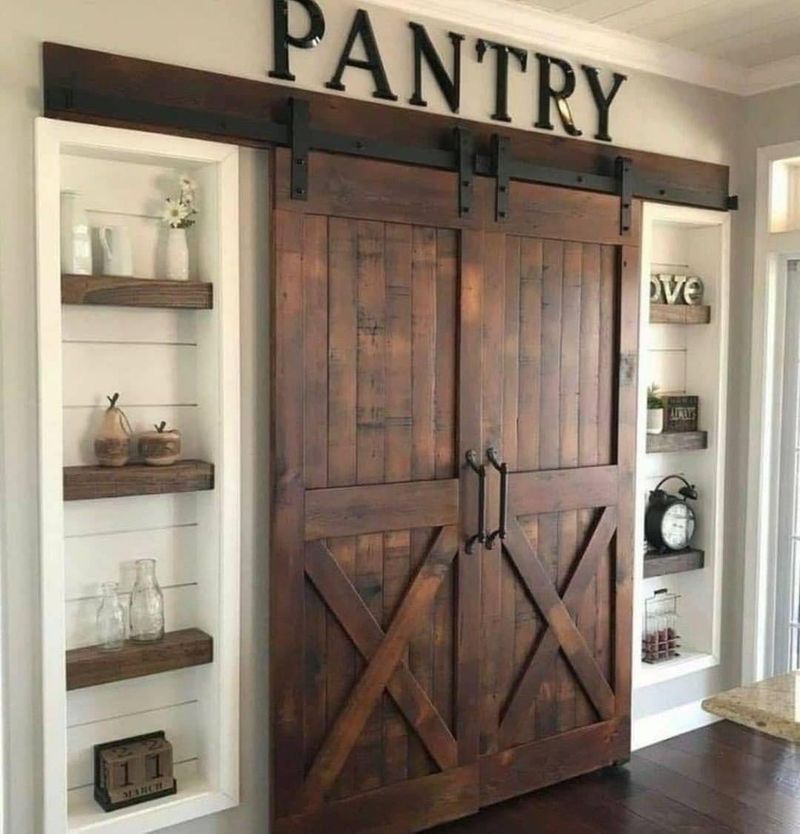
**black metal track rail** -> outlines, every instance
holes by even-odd
[[[285,124],[264,119],[227,116],[205,111],[114,96],[101,95],[75,87],[58,86],[45,88],[45,109],[52,113],[141,124],[216,137],[268,146],[298,147],[298,128],[304,131],[299,139],[304,154],[311,150],[344,154],[463,173],[464,154],[457,135],[442,137],[446,148],[417,147],[316,129],[303,119],[302,111],[295,102],[306,103],[297,97],[289,98],[288,118]],[[503,175],[513,180],[621,196],[619,178],[543,166],[514,159],[509,147],[505,154]],[[737,197],[716,199],[705,193],[643,178],[631,170],[625,187],[632,196],[651,201],[679,204],[722,211],[738,209]],[[474,153],[474,174],[489,177],[497,176],[497,155]],[[295,179],[304,193],[293,194],[298,199],[304,199],[310,187],[304,185],[308,172],[295,158],[292,166]]]

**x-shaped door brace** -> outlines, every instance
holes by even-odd
[[[366,667],[336,719],[311,767],[301,793],[298,810],[307,811],[319,807],[341,771],[384,690],[388,690],[400,710],[417,733],[436,764],[443,770],[455,767],[458,762],[457,743],[440,714],[405,662],[403,655],[420,619],[431,607],[437,592],[458,551],[457,529],[453,526],[442,527],[407,591],[394,618],[385,633],[328,548],[319,541],[307,542],[305,553],[305,571],[320,595],[367,663]]]
[[[512,518],[504,544],[504,549],[530,596],[549,626],[512,694],[499,729],[500,750],[514,745],[534,703],[540,687],[551,668],[551,664],[560,647],[588,696],[603,719],[609,719],[615,715],[615,697],[575,622],[586,591],[597,571],[599,559],[607,549],[617,526],[616,508],[609,506],[604,511],[583,553],[562,599],[516,518]]]

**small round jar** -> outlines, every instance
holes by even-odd
[[[173,464],[180,458],[181,450],[181,435],[179,431],[166,429],[166,423],[161,423],[154,431],[141,434],[138,441],[139,453],[145,464],[153,466],[167,466]]]

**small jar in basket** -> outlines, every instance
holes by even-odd
[[[677,605],[680,595],[669,593],[668,589],[660,589],[654,593],[652,597],[645,600],[644,626],[642,640],[642,662],[650,664],[656,664],[679,657],[680,639],[678,632],[678,618]]]

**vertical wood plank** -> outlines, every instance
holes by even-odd
[[[540,449],[539,464],[542,469],[557,469],[560,464],[561,346],[562,330],[562,297],[564,254],[562,242],[543,241],[543,255],[541,361]],[[552,662],[546,681],[542,686],[536,705],[536,738],[554,736],[558,727],[557,691],[558,659]],[[540,559],[554,582],[558,579],[559,523],[557,514],[543,514],[538,519],[538,540]]]
[[[616,462],[616,440],[613,427],[615,423],[617,393],[615,389],[617,376],[615,358],[618,354],[618,290],[619,282],[617,253],[615,247],[603,246],[600,255],[601,281],[600,314],[601,329],[600,336],[598,411],[598,464]],[[613,658],[610,613],[613,601],[612,568],[611,548],[599,563],[597,574],[597,586],[596,659],[601,670],[611,679],[611,665]]]
[[[436,349],[434,408],[435,436],[435,478],[444,479],[455,477],[457,468],[455,459],[457,438],[456,413],[457,326],[458,292],[458,238],[455,232],[448,230],[438,230],[436,240]]]
[[[517,470],[520,339],[520,291],[521,269],[521,241],[519,237],[507,236],[505,242],[505,269],[503,293],[504,309],[502,372],[503,385],[502,398],[502,434],[500,454],[512,472]],[[497,546],[501,567],[500,584],[500,622],[499,643],[497,647],[498,662],[497,691],[497,724],[495,728],[495,740],[503,712],[504,706],[509,696],[515,677],[515,643],[517,623],[517,578],[504,553],[502,542],[498,541]],[[489,521],[491,527],[495,527],[499,522],[499,514]]]
[[[440,229],[437,233],[436,323],[435,426],[435,478],[440,479],[452,478],[455,472],[456,416],[456,358],[458,254],[456,233]],[[435,599],[434,610],[433,637],[434,643],[433,702],[447,724],[452,727],[454,688],[454,572],[443,581]]]
[[[436,341],[436,235],[434,229],[414,227],[413,232],[412,289],[412,360],[413,377],[412,418],[412,479],[417,480],[429,480],[434,478],[436,469],[435,452],[435,405]]]
[[[386,224],[385,278],[387,302],[386,325],[386,409],[385,456],[386,480],[389,484],[411,481],[411,431],[412,409],[411,342],[411,287],[412,235],[411,226]],[[384,541],[383,626],[388,626],[409,582],[411,535],[409,531],[386,532]],[[403,780],[408,777],[408,731],[405,722],[388,697],[384,695],[384,779],[388,785]]]
[[[376,484],[385,482],[385,413],[386,401],[385,366],[385,328],[386,294],[384,267],[384,227],[383,223],[360,221],[357,230],[357,371],[356,388],[357,410],[357,484]],[[383,533],[359,536],[356,548],[356,588],[374,617],[379,621],[383,614]],[[382,785],[383,755],[382,718],[382,698],[371,714],[355,747],[355,791],[360,792],[374,789]],[[363,663],[359,657],[356,673],[361,674]]]
[[[491,233],[485,236],[484,251],[484,295],[482,332],[483,374],[482,404],[484,444],[480,451],[481,458],[485,460],[485,448],[492,446],[502,451],[502,417],[505,293],[505,238],[503,234]],[[482,703],[481,754],[496,752],[497,747],[497,729],[499,721],[499,656],[498,649],[501,637],[501,599],[502,553],[499,545],[491,550],[483,548],[481,573],[483,654],[481,662]],[[497,513],[497,476],[492,468],[487,476],[487,529],[494,529]]]
[[[331,487],[356,484],[357,445],[356,440],[357,398],[357,222],[331,217],[329,225],[329,361],[328,446],[328,482]],[[356,655],[351,643],[333,616],[328,616],[328,647],[327,726],[331,728],[355,681],[356,669]],[[351,581],[355,582],[356,560],[356,537],[343,537],[329,542],[329,548]],[[352,761],[348,761],[338,779],[332,796],[348,796],[354,791],[355,773]]]
[[[435,385],[436,361],[436,231],[429,228],[414,227],[412,235],[413,244],[412,255],[412,479],[417,480],[433,480],[436,473]],[[409,658],[411,669],[429,696],[433,689],[433,626],[431,620],[427,618],[420,622],[410,643]],[[409,776],[422,776],[431,772],[430,759],[422,746],[415,737],[409,748]],[[411,533],[411,551],[412,573],[416,568],[431,544],[431,530],[417,529]]]
[[[539,469],[542,358],[543,272],[543,245],[540,239],[523,239],[521,243],[520,316],[519,418],[518,439],[518,464],[520,471],[533,471]]]
[[[579,466],[596,466],[599,458],[598,438],[600,328],[600,302],[601,280],[600,249],[599,245],[585,244],[583,250],[581,290],[579,420]],[[594,651],[596,644],[596,623],[600,613],[597,595],[597,576],[590,584],[578,613],[577,624],[590,648]],[[597,719],[596,713],[583,692],[577,692],[576,714],[576,726],[583,726]],[[579,547],[583,547],[591,532],[596,514],[595,510],[581,510],[578,515],[578,537]]]
[[[304,220],[302,280],[304,291],[304,344],[305,350],[304,373],[304,464],[305,486],[310,489],[327,487],[328,467],[327,442],[328,416],[328,252],[327,217],[309,216]],[[327,617],[325,606],[312,586],[306,581],[305,620],[305,760],[307,768],[323,739],[326,725]]]
[[[632,646],[633,572],[635,539],[635,526],[633,514],[629,509],[635,505],[635,485],[638,372],[636,368],[636,358],[638,354],[640,252],[638,248],[627,246],[622,248],[620,255],[621,285],[619,327],[619,354],[634,363],[634,373],[630,375],[619,374],[618,429],[618,464],[620,472],[619,503],[626,511],[620,513],[615,552],[614,661],[615,666],[613,684],[619,717],[626,718],[626,754],[630,749],[630,714]]]
[[[560,409],[560,468],[567,469],[577,468],[579,459],[579,426],[581,289],[583,244],[568,241],[564,246],[564,268],[562,292]],[[561,513],[559,519],[558,592],[563,594],[574,564],[578,546],[578,514],[575,510]],[[576,682],[572,671],[560,657],[558,663],[558,724],[560,732],[574,729],[576,718]]]
[[[517,470],[532,471],[539,469],[541,388],[542,332],[543,299],[542,294],[543,268],[543,244],[541,240],[523,238],[521,242],[520,263],[520,342]],[[515,596],[515,668],[519,674],[526,664],[541,628],[538,616],[521,583],[517,582]],[[539,530],[538,517],[532,516],[521,520],[526,535],[535,549],[539,548],[538,536]],[[536,734],[535,706],[530,711],[528,723],[518,741],[522,743],[532,741]]]
[[[303,652],[304,559],[303,550],[303,451],[304,398],[303,386],[296,384],[303,374],[303,283],[297,280],[302,273],[303,217],[275,211],[273,232],[275,244],[273,322],[282,321],[281,327],[274,330],[273,375],[274,522],[272,544],[273,560],[271,606],[273,634],[284,633],[286,638],[274,644],[271,663],[274,688],[274,750],[280,751],[280,761],[273,761],[275,773],[275,802],[278,813],[288,814],[302,786],[304,777],[303,733],[304,729],[303,669],[297,661]]]
[[[599,367],[598,446],[599,453],[598,464],[603,465],[616,463],[616,405],[617,393],[615,389],[616,379],[616,362],[619,350],[617,333],[619,313],[617,309],[618,293],[617,251],[615,247],[603,246],[601,250],[601,270],[602,274],[600,306],[601,314],[601,334]]]
[[[481,350],[484,295],[483,258],[484,236],[481,232],[464,231],[461,237],[461,265],[459,355],[459,468],[461,484],[461,539],[457,563],[458,571],[457,594],[457,656],[456,701],[458,708],[456,725],[460,765],[466,765],[477,761],[480,740],[481,630],[481,563],[478,554],[467,554],[464,549],[465,538],[473,535],[476,529],[478,502],[478,485],[476,476],[465,464],[465,457],[469,449],[482,449],[484,444],[481,408],[482,354]]]

